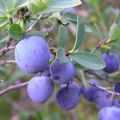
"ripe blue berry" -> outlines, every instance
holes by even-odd
[[[79,102],[80,98],[78,91],[75,91],[77,90],[71,87],[64,87],[62,88],[58,91],[58,92],[56,96],[56,99],[57,103],[59,106],[60,107],[63,109],[68,110],[74,108],[77,104]]]
[[[26,72],[31,73],[43,72],[43,71],[48,65],[49,60],[50,56],[50,52],[49,47],[47,43],[42,37],[36,36],[28,36],[30,37],[26,37],[17,44],[15,50],[15,57],[17,64],[22,70]]]
[[[81,89],[79,85],[75,82],[71,82],[73,83],[69,83],[69,85],[67,84],[63,84],[62,83],[61,88],[66,87],[67,87],[67,86],[75,89],[79,94],[80,96],[81,92]]]
[[[109,93],[108,92],[99,90],[99,91],[96,92],[94,96],[94,101],[96,105],[97,108],[100,109],[103,107],[110,106],[112,105],[112,101],[111,100],[112,95]]]
[[[37,102],[42,103],[47,101],[51,96],[53,92],[54,87],[53,82],[53,81],[49,79],[49,78],[45,76],[40,76],[42,77],[35,77],[30,80],[27,87],[27,90],[29,98],[34,102]]]
[[[120,99],[115,98],[112,103],[113,106],[116,106],[120,108]]]
[[[120,120],[120,108],[113,106],[111,107],[105,107],[100,110],[98,120]]]
[[[97,88],[92,85],[90,85],[88,89],[83,85],[81,89],[83,96],[89,101],[93,101],[94,95],[98,90]],[[90,82],[96,85],[97,85],[101,86],[100,82],[94,79],[91,79],[87,81]]]
[[[102,57],[106,64],[106,67],[104,69],[105,72],[110,73],[117,71],[119,68],[119,56],[118,55],[114,53],[108,52],[109,53],[104,53],[103,52]]]
[[[120,83],[115,83],[114,87],[114,91],[117,92],[119,92],[120,94]]]
[[[56,60],[52,63],[54,64],[51,64],[50,68],[50,72],[52,79],[56,81],[60,84],[66,84],[73,80],[74,79],[75,71],[73,63],[70,61],[69,62],[64,64],[59,62],[60,61]]]

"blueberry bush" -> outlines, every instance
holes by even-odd
[[[0,120],[53,120],[92,120],[120,120],[120,46],[119,48],[120,41],[120,1],[108,0],[103,1],[97,0],[24,0],[0,0],[0,105],[2,106],[0,109]]]

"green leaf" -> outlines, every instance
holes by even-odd
[[[120,28],[120,13],[119,13],[116,19],[116,22],[119,26]]]
[[[77,22],[77,15],[76,14],[71,12],[69,12],[65,13],[62,17],[62,21],[71,22],[76,24]],[[90,22],[84,18],[80,18],[81,23],[84,24],[88,24]]]
[[[104,68],[105,66],[105,64],[103,60],[101,59],[103,58],[101,58],[96,55],[92,53],[86,52],[80,52],[76,53],[72,55],[72,59],[77,63],[89,69],[96,70],[100,70]]]
[[[62,24],[59,28],[58,37],[59,41],[58,39],[58,43],[59,47],[65,48],[68,42],[69,36],[68,38],[69,34],[68,36],[68,32],[66,28],[66,26],[65,28]]]
[[[60,48],[57,50],[56,57],[61,63],[65,63],[69,62],[69,60],[66,56],[65,53],[64,48]]]
[[[77,33],[75,43],[73,47],[72,52],[78,50],[81,45],[82,45],[85,35],[85,29],[84,24],[81,24],[81,21],[78,15],[77,20]]]
[[[83,85],[87,88],[89,87],[89,85],[86,80],[85,77],[83,70],[79,69],[76,69],[76,76],[81,80],[82,80]]]
[[[70,22],[77,23],[77,18],[76,14],[69,12],[65,13],[62,17],[62,19]]]
[[[60,12],[62,10],[66,8],[77,6],[81,4],[81,1],[79,0],[54,0],[49,4],[48,4],[46,9],[40,12],[41,14],[50,13]]]
[[[25,3],[26,3],[27,0],[0,0],[0,15],[5,16],[7,16],[8,12],[10,14],[12,14],[16,12],[16,8]]]
[[[109,36],[110,41],[120,39],[120,26],[119,28],[118,24],[114,23],[110,29]]]
[[[40,36],[44,37],[48,35],[48,33],[47,32],[37,31],[29,31],[31,32],[27,32],[26,35],[29,35],[34,36],[32,35]]]
[[[34,15],[39,12],[45,9],[46,7],[47,9],[47,4],[49,4],[45,1],[41,0],[30,0],[30,7],[33,15]]]
[[[0,30],[7,26],[9,22],[8,21],[7,17],[2,17],[1,15],[0,20]]]
[[[24,35],[21,28],[18,24],[12,24],[9,29],[9,32],[10,36],[16,40],[21,40],[24,36]]]
[[[10,37],[11,36],[7,35],[5,37],[0,39],[0,44],[5,43]]]
[[[85,0],[86,2],[94,6],[100,5],[99,4],[100,0]]]

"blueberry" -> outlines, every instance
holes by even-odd
[[[102,91],[100,90],[96,92],[94,96],[94,101],[96,105],[97,108],[100,109],[106,106],[111,106],[112,104],[111,97],[113,96],[111,94],[105,91]]]
[[[54,87],[53,82],[53,81],[48,78],[49,77],[43,76],[41,77],[35,77],[30,80],[27,87],[27,90],[29,98],[34,102],[43,103],[47,101],[51,96],[53,92]]]
[[[117,92],[119,92],[120,94],[120,83],[115,83],[114,87],[114,91]]]
[[[69,83],[69,85],[67,84],[63,84],[62,83],[61,88],[66,87],[67,87],[67,86],[75,89],[79,94],[80,96],[81,92],[81,89],[79,85],[75,82],[71,82],[73,83]]]
[[[109,52],[105,53],[104,54],[103,52],[102,57],[105,62],[106,66],[104,69],[105,72],[110,73],[117,71],[119,68],[119,56],[117,54]]]
[[[98,120],[120,120],[120,108],[113,106],[111,107],[106,107],[102,108],[99,112]]]
[[[26,37],[17,44],[15,50],[15,57],[17,64],[22,70],[26,72],[31,73],[43,72],[46,68],[48,65],[49,60],[50,56],[50,52],[49,47],[47,43],[42,37],[36,36],[28,36],[30,37]]]
[[[115,106],[120,107],[120,99],[115,98],[112,102],[112,105]]]
[[[60,84],[66,84],[74,79],[75,71],[73,63],[70,61],[68,63],[64,63],[64,64],[60,62],[57,60],[56,60],[52,63],[54,64],[51,64],[50,68],[50,72],[52,79],[56,81]]]
[[[59,107],[65,110],[69,110],[73,108],[75,108],[75,107],[78,103],[80,99],[80,97],[78,91],[76,91],[76,89],[72,87],[64,87],[60,89],[57,94],[56,97],[57,105],[58,103]]]
[[[89,101],[93,101],[94,94],[98,91],[98,89],[92,85],[91,86],[90,84],[88,89],[83,85],[81,89],[83,96]],[[101,86],[100,82],[94,79],[89,79],[88,82],[95,83],[93,84]]]

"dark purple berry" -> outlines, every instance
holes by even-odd
[[[15,57],[17,64],[22,70],[26,72],[31,73],[43,72],[46,68],[48,65],[49,60],[50,56],[50,52],[49,47],[47,43],[42,37],[36,36],[29,36],[31,37],[26,37],[17,44],[15,50]]]
[[[57,104],[58,104],[60,108],[67,110],[74,108],[75,108],[78,103],[80,99],[80,97],[78,91],[75,91],[77,90],[71,87],[64,87],[60,89],[57,94],[56,97]]]
[[[61,87],[61,88],[66,87],[70,87],[75,89],[79,94],[80,96],[81,92],[81,89],[79,85],[75,82],[71,82],[73,83],[66,84],[62,84]]]
[[[107,106],[111,106],[112,104],[111,97],[113,96],[111,94],[105,91],[102,91],[100,90],[96,92],[94,96],[94,101],[97,108],[100,109]]]
[[[94,94],[98,91],[98,87],[97,89],[95,86],[91,85],[90,84],[88,89],[83,85],[81,89],[83,96],[89,101],[93,101]],[[97,85],[101,86],[100,82],[94,79],[91,79],[87,81],[90,82],[96,85]]]
[[[105,62],[106,66],[104,69],[105,72],[110,73],[117,71],[119,68],[119,56],[118,55],[114,53],[108,52],[109,53],[104,53],[103,52],[102,57]]]
[[[115,83],[114,87],[114,91],[117,92],[119,92],[120,94],[120,83]]]
[[[56,81],[60,84],[66,84],[70,82],[71,81],[73,81],[75,73],[75,69],[73,64],[70,60],[68,63],[62,63],[57,60],[56,60],[52,63],[54,64],[51,64],[50,68],[50,72],[52,79]]]
[[[115,106],[119,107],[120,109],[120,99],[119,98],[115,98],[112,102],[112,105]]]

